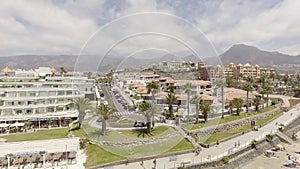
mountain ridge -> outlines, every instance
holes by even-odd
[[[78,60],[77,55],[26,55],[6,56],[0,57],[0,70],[7,66],[11,68],[18,69],[33,69],[42,66],[53,67],[58,68],[63,67],[69,71],[73,71],[75,66],[77,71],[99,71],[108,71],[115,68],[123,68],[146,67],[152,64],[156,64],[163,61],[189,61],[196,62],[202,60],[208,64],[215,65],[221,63],[224,65],[226,65],[232,62],[236,64],[244,64],[248,63],[253,65],[257,64],[263,67],[271,67],[275,65],[289,64],[293,64],[300,65],[300,55],[293,56],[285,54],[275,51],[270,52],[268,51],[262,50],[256,47],[243,44],[236,44],[232,46],[218,57],[199,58],[193,55],[183,56],[180,57],[170,54],[163,55],[159,57],[153,58],[139,58],[131,57],[126,59],[121,57],[115,56],[110,56],[103,59],[101,63],[97,63],[101,60],[99,56],[90,57],[92,58],[85,62],[85,57],[79,58],[83,61]],[[77,65],[79,61],[82,65]]]

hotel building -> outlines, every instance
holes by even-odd
[[[74,108],[73,103],[73,98],[86,97],[94,100],[94,80],[86,77],[78,76],[70,76],[66,77],[62,76],[51,76],[54,74],[49,67],[41,67],[34,70],[17,70],[12,74],[5,74],[0,77],[0,121],[7,120],[13,117],[15,119],[22,119],[24,120],[36,117],[44,117],[47,115],[52,116],[77,117],[78,113]]]

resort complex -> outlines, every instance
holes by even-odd
[[[235,162],[229,163],[223,160],[234,158],[241,153],[239,158],[244,159],[252,150],[254,139],[257,143],[257,147],[264,145],[266,136],[271,137],[270,145],[282,142],[292,143],[296,138],[297,128],[292,126],[297,124],[300,99],[290,96],[276,95],[276,89],[281,88],[290,91],[287,86],[298,85],[292,78],[287,82],[283,81],[285,77],[276,75],[275,71],[263,69],[256,65],[235,65],[231,63],[223,68],[217,66],[213,69],[222,69],[217,72],[226,74],[225,79],[218,75],[201,81],[201,77],[193,76],[194,80],[173,77],[171,70],[168,75],[157,69],[112,71],[104,75],[100,75],[89,73],[77,73],[57,72],[55,68],[42,67],[32,70],[14,70],[7,67],[3,69],[0,78],[0,92],[1,96],[0,119],[1,138],[0,149],[0,161],[3,168],[10,167],[49,168],[53,167],[94,168],[134,168],[150,166],[155,168],[206,167],[213,166],[218,167],[235,164]],[[202,63],[199,69],[187,70],[199,74],[206,65]],[[22,141],[32,140],[24,148]],[[164,62],[163,66],[178,66]],[[199,65],[190,63],[183,66]],[[296,89],[292,95],[298,95]],[[186,71],[178,69],[177,73]],[[210,67],[206,72],[212,72]],[[17,142],[11,144],[9,140]],[[30,147],[35,144],[40,146]]]

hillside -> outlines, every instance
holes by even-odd
[[[220,57],[224,65],[231,63],[230,62],[246,64],[246,63],[253,64],[260,64],[258,65],[269,67],[273,65],[290,64],[300,64],[300,56],[293,56],[284,54],[277,52],[272,52],[264,51],[252,46],[248,46],[243,44],[233,45],[229,50],[220,55]]]
[[[0,57],[0,69],[1,69],[7,66],[11,68],[18,69],[16,68],[25,69],[32,69],[36,68],[40,66],[45,66],[58,68],[63,67],[70,71],[76,70],[77,71],[108,71],[112,69],[119,68],[129,68],[146,67],[152,64],[156,64],[162,61],[199,61],[200,59],[192,55],[180,57],[169,54],[158,57],[152,58],[139,58],[131,57],[126,59],[121,57],[115,56],[111,56],[105,57],[102,61],[99,56],[83,56],[79,59],[74,55],[61,55],[57,56],[39,55],[24,55]],[[280,69],[289,71],[293,69],[298,70],[300,69],[300,55],[294,56],[284,54],[277,52],[272,52],[264,51],[252,46],[248,46],[243,44],[234,45],[222,54],[220,56],[221,61],[224,66],[232,62],[236,64],[240,63],[244,64],[248,63],[253,64],[258,64],[264,67],[272,67]],[[204,62],[210,65],[214,65],[219,64],[218,57],[212,57],[210,58],[205,58]]]

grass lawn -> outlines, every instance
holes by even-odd
[[[221,140],[232,136],[242,132],[245,131],[250,130],[251,128],[250,124],[232,130],[221,132],[214,133],[206,137],[203,137],[198,140],[199,141],[202,143],[206,144],[216,142],[217,140]],[[262,125],[266,124],[272,120],[282,115],[282,112],[277,112],[271,116],[258,120],[256,125]]]
[[[146,129],[142,128],[144,129],[130,130],[124,130],[118,131],[119,133],[129,137],[140,138],[145,138],[157,136],[165,132],[170,128],[166,126],[158,126],[154,128],[151,132],[152,133],[146,133]]]
[[[207,123],[192,124],[183,126],[183,128],[190,130],[193,130],[205,127],[213,126],[214,125],[226,123],[237,120],[245,118],[251,116],[266,112],[271,110],[275,108],[274,106],[271,106],[267,107],[258,111],[259,112],[251,111],[247,112],[249,113],[241,112],[239,116],[235,115],[230,115],[226,116],[225,115],[223,119],[219,118],[211,119],[206,122]]]
[[[85,167],[95,166],[96,165],[103,164],[115,161],[119,161],[125,159],[125,157],[122,157],[109,152],[100,147],[101,146],[95,145],[87,144],[87,148],[86,151],[87,155],[87,159],[85,163]]]
[[[189,150],[194,149],[194,147],[190,142],[185,139],[182,139],[177,145],[173,147],[165,153],[176,152],[185,150]]]
[[[7,139],[7,142],[15,142],[24,141],[41,140],[51,139],[66,138],[67,136],[68,128],[60,128],[58,129],[51,129],[39,130],[35,132],[22,133],[12,134],[4,136],[1,136],[0,138],[4,138]]]
[[[119,123],[132,123],[132,125],[135,121],[128,119],[122,119],[117,122]]]

